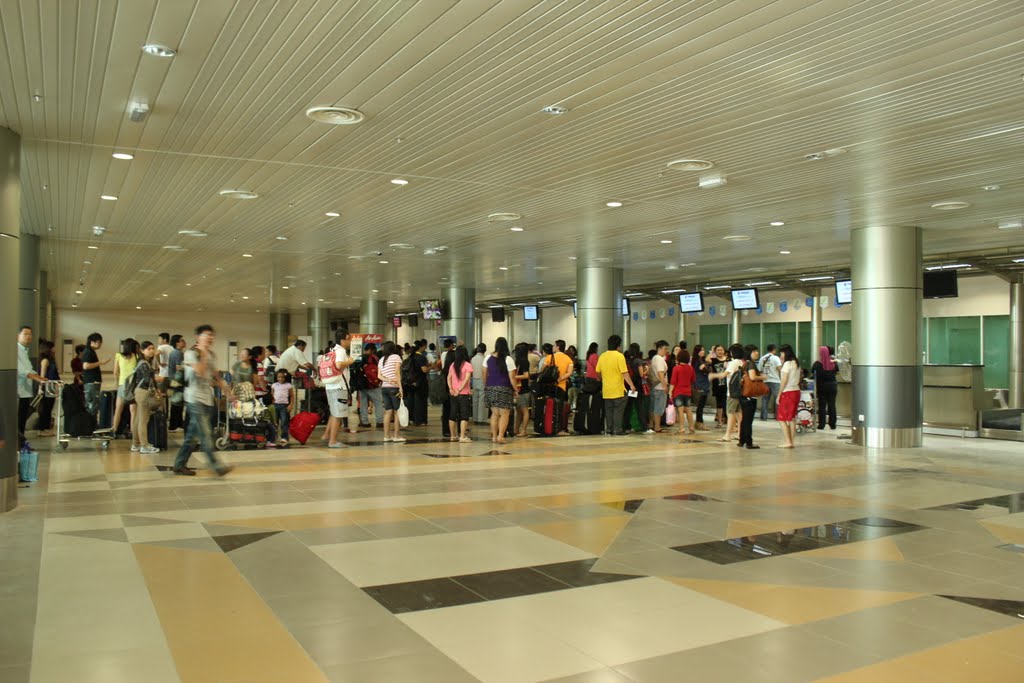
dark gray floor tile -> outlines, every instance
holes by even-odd
[[[451,577],[454,581],[489,600],[517,597],[572,588],[569,584],[551,577],[529,568],[514,569]]]
[[[441,578],[418,581],[367,587],[362,590],[393,613],[398,614],[468,604],[485,601],[485,598],[449,578]]]
[[[579,587],[602,584],[635,579],[639,577],[633,575],[611,574],[592,571],[593,565],[597,562],[597,558],[536,566],[532,568],[545,575],[575,587]]]

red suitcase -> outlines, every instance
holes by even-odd
[[[320,414],[313,412],[301,412],[291,419],[289,425],[289,435],[297,440],[299,443],[304,445],[320,421]]]

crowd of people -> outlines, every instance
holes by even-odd
[[[594,341],[583,355],[562,339],[540,345],[522,342],[512,347],[500,336],[490,351],[482,342],[471,351],[456,339],[444,338],[441,350],[425,339],[401,345],[391,342],[364,345],[358,357],[351,357],[351,336],[342,328],[313,359],[306,355],[307,344],[300,339],[281,352],[272,344],[242,348],[231,368],[221,368],[213,351],[215,333],[211,325],[198,326],[191,346],[181,334],[160,333],[157,342],[124,339],[112,358],[98,359],[104,337],[95,331],[76,350],[71,365],[72,385],[83,394],[87,411],[100,418],[102,371],[109,363],[117,389],[109,424],[117,431],[126,410],[131,450],[148,454],[158,452],[147,436],[154,412],[169,410],[169,431],[185,429],[184,442],[174,462],[175,474],[195,475],[187,463],[197,445],[220,475],[231,470],[216,457],[213,439],[218,393],[248,392],[271,410],[279,446],[289,444],[289,423],[298,406],[295,378],[307,375],[304,387],[322,386],[326,427],[323,438],[329,449],[345,448],[341,434],[358,431],[349,425],[350,415],[358,414],[359,428],[380,427],[385,443],[404,443],[403,428],[428,428],[428,404],[441,404],[441,434],[452,441],[471,442],[473,425],[487,425],[491,441],[498,444],[532,435],[541,406],[558,406],[550,436],[570,434],[569,415],[576,411],[575,432],[607,435],[675,433],[682,436],[709,430],[704,417],[710,399],[714,401],[714,429],[724,430],[718,440],[757,450],[752,431],[759,404],[761,421],[773,414],[782,431],[782,449],[795,447],[795,417],[805,374],[791,345],[768,345],[763,355],[756,345],[689,345],[658,340],[646,352],[635,342],[623,350],[622,337],[611,335],[603,352]],[[53,342],[41,339],[36,365],[27,356],[33,330],[25,325],[19,329],[19,433],[23,435],[30,413],[39,412],[38,435],[52,436],[53,394],[41,391],[43,383],[60,380]],[[811,370],[817,388],[818,429],[836,428],[837,369],[831,348],[822,346]],[[583,405],[590,416],[599,415],[600,424],[587,423]]]

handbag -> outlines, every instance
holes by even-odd
[[[409,410],[404,401],[401,401],[397,412],[398,419],[400,427],[408,427],[410,418],[409,414]]]
[[[19,482],[34,482],[38,481],[38,461],[39,457],[38,452],[31,450],[27,445],[20,450],[18,457]]]
[[[666,425],[671,426],[675,424],[677,417],[676,409],[674,403],[670,403],[666,406],[665,415],[665,419]]]
[[[744,398],[755,398],[767,395],[770,391],[766,384],[763,380],[759,380],[751,379],[748,373],[744,371],[742,378],[741,393]]]

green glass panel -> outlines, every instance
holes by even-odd
[[[731,325],[727,324],[705,324],[700,326],[700,343],[706,347],[709,347],[720,344],[727,347],[729,346],[730,329]]]
[[[751,344],[761,348],[761,323],[749,323],[744,320],[741,329],[741,338],[740,343],[745,346]]]
[[[1008,362],[1008,353],[1010,336],[1009,329],[1009,316],[984,316],[983,321],[984,345],[983,353],[984,371],[984,383],[986,388],[998,389],[1006,389],[1009,383]]]
[[[780,347],[785,342],[782,338],[782,334],[781,323],[762,323],[762,343],[765,350],[770,343]]]
[[[928,362],[932,364],[981,364],[981,318],[977,316],[928,318]]]
[[[835,346],[836,340],[836,336],[837,321],[823,321],[822,326],[822,343],[827,346]]]
[[[811,336],[812,324],[808,321],[797,322],[797,342],[798,346],[797,351],[798,357],[803,367],[810,367],[812,354],[811,349]]]
[[[838,345],[844,341],[850,342],[852,345],[852,320],[841,320],[839,321],[835,321],[836,326],[836,330],[834,342],[830,340],[825,343],[838,349]]]

